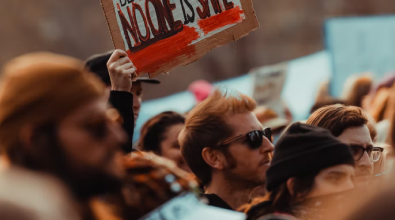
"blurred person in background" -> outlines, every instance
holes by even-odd
[[[185,116],[187,116],[192,109],[198,104],[205,100],[213,91],[214,90],[214,86],[209,82],[205,80],[197,80],[193,82],[188,86],[188,91],[193,95],[195,99],[195,103],[192,108],[185,113]]]
[[[161,82],[156,79],[150,79],[146,77],[137,77],[136,72],[137,70],[128,56],[126,52],[118,49],[118,50],[108,52],[101,54],[96,54],[86,60],[85,65],[86,68],[100,77],[107,87],[106,93],[109,98],[109,101],[115,109],[117,109],[121,116],[122,116],[123,126],[128,135],[128,143],[124,145],[123,149],[126,154],[132,151],[134,129],[140,110],[142,102],[143,90],[142,83],[158,84]]]
[[[339,104],[343,104],[346,105],[348,104],[346,100],[335,98],[329,95],[329,82],[325,82],[321,84],[316,95],[315,102],[313,106],[312,106],[310,110],[310,115],[318,109],[329,105]]]
[[[188,87],[188,91],[189,91],[193,94],[195,98],[196,104],[198,104],[206,99],[212,92],[214,88],[212,84],[207,81],[203,80],[199,80],[192,82]]]
[[[392,102],[390,97],[392,93],[391,92],[391,88],[395,86],[394,81],[395,83],[395,74],[393,73],[386,77],[376,86],[372,90],[365,98],[363,101],[362,107],[371,115],[376,122],[377,134],[377,142],[382,143],[386,142],[387,144],[391,144],[390,140],[386,139],[391,137],[388,136],[388,131],[391,126],[390,122],[394,108],[390,103]]]
[[[240,93],[232,91],[221,91],[217,88],[209,97],[194,108],[189,114],[186,120],[185,127],[180,133],[179,138],[182,153],[187,163],[192,171],[205,186],[205,195],[211,205],[222,208],[235,210],[241,205],[250,201],[251,192],[257,187],[265,183],[265,173],[271,162],[271,156],[274,149],[270,140],[272,135],[269,128],[264,129],[252,112],[256,106],[256,102],[249,97]]]
[[[389,142],[395,151],[395,83],[393,87],[392,86],[391,100],[390,105],[390,109],[392,109],[392,114],[390,120],[389,120],[391,124],[388,140],[388,144]],[[390,113],[389,111],[388,113]]]
[[[147,153],[143,155],[134,154],[124,160],[124,166],[126,170],[126,178],[124,182],[124,185],[120,191],[109,196],[107,200],[114,207],[116,212],[125,220],[137,220],[165,204],[173,198],[183,193],[188,192],[197,193],[197,183],[194,179],[193,175],[186,172],[177,167],[175,163],[165,158],[156,155],[152,153]]]
[[[180,132],[184,126],[185,122],[185,117],[182,115],[175,112],[167,111],[169,112],[164,112],[155,116],[146,122],[141,129],[140,133],[140,137],[139,141],[137,145],[137,149],[143,151],[148,152],[152,152],[165,158],[169,159],[173,161],[182,169],[190,173],[190,170],[183,157],[181,153],[180,146],[178,140],[178,136]]]
[[[247,220],[258,219],[294,219],[296,218],[305,220],[314,219],[314,220],[321,219],[325,212],[324,199],[352,189],[354,186],[353,181],[355,173],[354,168],[354,159],[347,145],[336,139],[328,130],[317,127],[299,123],[291,125],[275,146],[275,151],[272,162],[266,174],[268,195],[266,197],[254,200],[245,211],[248,216]]]
[[[371,76],[370,77],[371,73],[366,73],[362,76],[352,76],[348,78],[344,85],[343,90],[342,99],[346,101],[349,105],[357,106],[358,107],[362,107],[362,102],[366,95],[368,95],[372,88],[373,84],[373,80]]]
[[[339,104],[335,105],[327,106],[319,109],[310,116],[306,123],[310,125],[326,128],[336,137],[341,141],[348,144],[354,156],[356,163],[355,169],[356,173],[355,183],[357,188],[364,190],[368,189],[373,172],[373,163],[379,159],[384,148],[375,147],[373,142],[376,137],[376,132],[374,127],[365,112],[361,108],[353,106],[346,106]]]
[[[348,105],[348,103],[344,100],[334,98],[327,96],[329,97],[324,97],[320,99],[316,100],[316,101],[312,107],[310,111],[310,114],[312,114],[317,110],[323,107],[337,104]]]
[[[42,175],[46,175],[63,187],[75,205],[74,210],[84,219],[98,219],[89,204],[92,197],[115,190],[121,185],[121,181],[124,176],[124,170],[121,163],[122,156],[121,147],[127,141],[127,136],[118,122],[119,115],[116,110],[107,108],[107,101],[104,96],[105,86],[95,75],[84,71],[82,62],[74,58],[48,53],[33,53],[16,58],[9,62],[3,70],[0,91],[0,142],[2,156],[9,162],[9,167],[0,179],[0,185],[9,187],[0,187],[0,200],[24,207],[29,211],[39,204],[50,207],[59,203],[57,195],[51,188],[44,189],[33,184],[42,180]],[[52,216],[52,219],[75,219],[62,211],[53,211],[64,216]],[[19,172],[26,172],[19,181],[14,181],[13,177]],[[31,189],[34,193],[25,193],[25,189]],[[32,204],[24,206],[27,200]],[[49,184],[41,186],[47,188]]]
[[[279,138],[284,129],[289,125],[289,121],[288,120],[284,118],[280,118],[277,114],[277,113],[270,109],[265,106],[259,106],[254,110],[254,114],[255,114],[258,120],[262,125],[264,127],[269,127],[271,128],[273,143],[275,144]]]

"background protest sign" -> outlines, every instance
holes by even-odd
[[[348,17],[338,18],[330,18],[325,24],[325,36],[326,46],[332,59],[333,74],[330,85],[330,91],[332,96],[340,97],[343,86],[347,79],[354,74],[366,72],[372,72],[374,77],[378,79],[382,77],[387,73],[395,70],[395,55],[394,51],[395,45],[395,16],[389,16]]]
[[[101,0],[103,9],[105,13],[115,48],[127,51],[130,58],[138,70],[138,74],[148,73],[152,77],[168,71],[179,65],[186,65],[197,60],[214,48],[236,40],[246,35],[251,31],[256,29],[259,25],[253,9],[251,0]]]
[[[257,102],[258,105],[264,105],[276,112],[280,117],[284,117],[284,108],[283,104],[281,100],[281,94],[285,83],[288,67],[288,63],[281,63],[281,64],[266,66],[254,69],[249,72],[251,76],[253,84],[252,90],[253,90],[252,94],[253,99]]]

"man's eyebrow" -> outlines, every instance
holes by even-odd
[[[351,147],[362,147],[367,148],[369,147],[373,147],[375,146],[371,144],[367,144],[366,147],[363,146],[365,145],[361,144],[354,144],[352,143],[348,145]]]

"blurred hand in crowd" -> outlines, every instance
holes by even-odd
[[[132,62],[129,58],[127,52],[118,49],[114,51],[107,64],[108,69],[111,81],[111,90],[120,91],[125,91],[130,92],[132,88],[132,83],[137,80],[136,68]]]

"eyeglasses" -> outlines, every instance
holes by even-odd
[[[227,145],[240,139],[244,137],[246,137],[249,145],[252,149],[259,149],[263,142],[263,137],[265,137],[271,142],[272,133],[270,128],[265,128],[262,130],[257,130],[251,131],[245,134],[239,135],[230,139],[225,141],[221,144],[218,146],[222,146]]]
[[[356,161],[360,160],[366,151],[371,161],[376,162],[379,160],[384,149],[380,147],[375,147],[369,146],[366,148],[362,147],[364,146],[356,145],[350,145],[350,148],[355,160]]]

